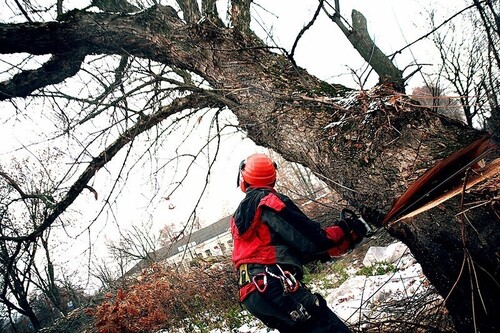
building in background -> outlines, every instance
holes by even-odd
[[[156,251],[150,256],[157,261],[183,270],[190,267],[190,262],[195,259],[205,259],[220,256],[230,256],[232,252],[233,243],[230,231],[230,220],[231,216],[227,216],[216,222],[203,228],[193,232],[166,246]],[[324,225],[330,225],[337,216],[337,210],[331,206],[333,202],[339,204],[334,192],[328,191],[319,193],[317,198],[313,200],[307,199],[297,199],[297,203],[305,213]],[[124,275],[129,276],[137,273],[152,263],[143,259]]]
[[[178,267],[187,268],[191,260],[198,258],[206,258],[225,255],[230,255],[232,251],[232,238],[230,232],[230,215],[208,226],[194,232],[190,235],[186,236],[174,243],[162,249],[165,253],[161,255],[165,263]]]
[[[156,259],[156,261],[182,269],[187,269],[193,259],[202,258],[208,258],[216,256],[231,255],[232,249],[232,238],[230,232],[230,216],[228,216],[208,226],[193,232],[166,246],[156,251],[151,257]],[[124,276],[134,275],[152,263],[145,260],[141,260],[131,269]]]

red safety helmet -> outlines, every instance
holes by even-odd
[[[249,186],[261,187],[266,186],[274,186],[276,178],[276,164],[265,154],[256,153],[250,156],[245,160],[240,163],[238,178],[237,184],[244,193]]]

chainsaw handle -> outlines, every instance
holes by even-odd
[[[340,221],[345,220],[346,216],[346,212],[349,216],[350,217],[356,219],[362,222],[365,227],[367,236],[372,236],[375,231],[362,217],[358,217],[353,211],[347,208],[343,208],[340,213]]]
[[[351,210],[346,208],[343,208],[340,213],[340,220],[344,220],[347,212],[350,216],[354,218],[359,219],[357,215]]]

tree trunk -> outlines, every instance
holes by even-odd
[[[369,91],[360,92],[324,82],[296,67],[285,57],[272,52],[248,31],[240,32],[225,27],[212,17],[190,25],[179,19],[173,8],[157,6],[133,16],[104,14],[74,13],[62,23],[13,25],[5,25],[0,31],[1,48],[4,52],[30,52],[37,54],[56,52],[66,55],[76,51],[79,55],[95,53],[135,55],[194,72],[204,78],[214,88],[209,92],[232,110],[237,117],[240,125],[257,144],[273,149],[287,159],[307,166],[341,194],[351,205],[364,213],[367,218],[376,223],[388,212],[394,200],[414,181],[435,163],[458,149],[467,145],[484,134],[457,122],[434,113],[386,86],[381,85]],[[493,201],[494,193],[484,190],[480,196],[467,194],[465,200],[469,203],[490,200],[491,204],[485,204],[457,216],[463,209],[459,197],[412,219],[386,225],[390,233],[407,244],[423,268],[425,274],[446,300],[446,304],[459,332],[492,332],[500,330],[498,310],[500,267],[498,255],[499,235],[498,202]]]
[[[452,317],[458,332],[496,332],[500,326],[498,303],[500,296],[498,283],[499,279],[498,246],[500,239],[498,231],[498,216],[490,209],[476,209],[458,216],[456,214],[465,210],[461,207],[460,198],[456,198],[452,201],[406,222],[397,223],[389,228],[390,232],[409,246],[416,259],[421,264],[425,274],[446,300],[446,305]],[[479,203],[485,198],[466,195],[467,203]]]

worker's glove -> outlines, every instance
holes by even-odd
[[[340,214],[340,220],[336,221],[333,226],[325,228],[325,231],[328,237],[336,243],[336,246],[328,250],[329,257],[337,257],[345,253],[361,241],[366,235],[368,230],[364,223],[361,221],[355,213],[347,209],[343,209]]]
[[[327,251],[331,258],[340,256],[345,253],[351,248],[351,244],[350,240],[343,231],[341,227],[336,225],[325,228],[326,233],[328,238],[335,242],[336,245]]]
[[[351,246],[352,248],[356,244],[362,241],[362,240],[366,235],[368,231],[365,225],[358,217],[355,213],[347,209],[343,209],[340,214],[340,220],[335,223],[336,226],[340,227],[347,238],[349,238]]]

